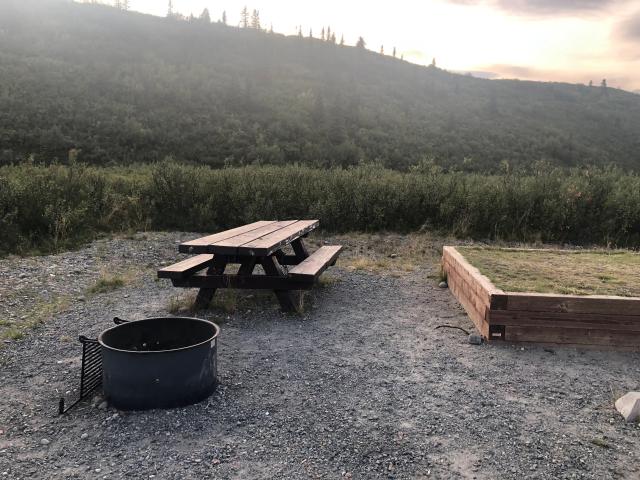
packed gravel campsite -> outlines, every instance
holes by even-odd
[[[0,393],[0,475],[4,478],[455,478],[638,478],[640,424],[626,421],[615,408],[614,401],[637,386],[638,351],[496,341],[472,345],[466,332],[474,333],[474,325],[448,289],[439,287],[442,239],[421,235],[375,235],[327,236],[319,232],[307,237],[309,252],[327,245],[343,245],[343,253],[313,289],[304,292],[302,311],[284,313],[276,295],[267,290],[218,290],[206,310],[190,313],[196,291],[174,288],[169,280],[157,278],[157,270],[176,264],[178,246],[204,235],[183,233],[149,233],[99,240],[74,252],[28,258],[10,257],[0,260],[1,313],[15,330],[2,326]],[[121,409],[109,402],[99,387],[63,415],[58,415],[59,398],[73,401],[79,397],[82,346],[77,340],[80,334],[92,339],[114,327],[113,317],[129,320],[195,315],[220,327],[217,343],[217,384],[214,393],[193,405],[149,410]]]

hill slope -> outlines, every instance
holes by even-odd
[[[0,164],[19,161],[30,155],[41,161],[66,160],[71,149],[79,150],[79,159],[95,164],[153,161],[169,155],[181,160],[217,166],[258,162],[278,164],[300,162],[321,166],[344,165],[377,160],[392,168],[405,168],[431,155],[442,165],[481,171],[495,171],[504,159],[513,165],[528,165],[543,158],[561,166],[614,163],[625,168],[640,169],[640,96],[625,91],[565,84],[479,79],[450,73],[433,67],[422,67],[360,49],[311,40],[211,24],[170,20],[97,6],[34,0],[10,0],[0,3]]]

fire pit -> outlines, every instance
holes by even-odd
[[[97,340],[80,337],[83,347],[80,399],[102,384],[104,394],[108,403],[120,410],[139,410],[181,407],[204,400],[215,391],[217,384],[217,338],[219,334],[219,327],[213,323],[202,319],[183,317],[161,317],[129,322],[115,318],[116,326],[102,332]],[[64,402],[61,398],[60,413],[64,413]]]
[[[217,385],[217,337],[220,329],[214,324],[204,320],[182,317],[170,318],[153,318],[120,324],[103,332],[98,338],[102,350],[103,388],[107,401],[116,408],[124,410],[136,410],[179,407],[198,402],[212,394]]]

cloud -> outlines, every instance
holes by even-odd
[[[482,5],[495,7],[506,12],[515,14],[536,15],[575,14],[581,14],[598,12],[606,9],[612,6],[627,3],[628,0],[449,0],[449,3],[464,5]]]
[[[616,46],[614,56],[627,62],[640,62],[640,10],[633,14],[622,18],[613,26],[610,34],[612,43]],[[633,67],[628,69],[633,71]]]
[[[495,2],[503,10],[527,13],[547,14],[564,13],[578,13],[598,11],[602,10],[616,3],[622,3],[618,0],[498,0]]]
[[[640,10],[634,14],[628,17],[619,23],[615,31],[616,34],[620,39],[633,42],[640,42]]]

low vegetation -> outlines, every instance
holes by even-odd
[[[429,273],[439,264],[441,253],[442,237],[435,238],[428,232],[420,233],[395,234],[387,233],[352,233],[345,235],[332,235],[331,243],[344,245],[345,249],[338,260],[338,265],[349,270],[364,271],[376,274],[387,274],[393,276],[401,276],[406,273],[422,268],[425,272]]]
[[[528,242],[576,243],[638,248],[640,244],[640,177],[617,170],[604,169],[561,171],[543,165],[533,174],[505,173],[499,176],[456,172],[447,173],[427,161],[406,174],[374,165],[326,170],[294,165],[285,167],[264,166],[218,169],[182,165],[167,161],[153,166],[101,168],[79,164],[44,166],[29,164],[0,167],[0,253],[27,253],[56,251],[71,248],[104,233],[142,231],[151,229],[210,232],[268,218],[320,218],[325,232],[431,231],[463,238]]]
[[[187,292],[183,294],[172,295],[169,299],[166,308],[168,312],[174,315],[187,314],[191,314],[195,313],[196,309],[195,301],[197,293],[192,291],[193,292]]]
[[[92,285],[88,287],[86,293],[89,295],[94,295],[113,291],[132,283],[134,279],[134,275],[133,271],[112,273],[106,271],[102,271],[99,277]]]
[[[63,296],[47,300],[38,301],[32,309],[20,318],[10,319],[0,319],[0,341],[9,340],[17,340],[22,338],[31,330],[39,326],[54,316],[68,309],[70,304],[70,298]],[[0,348],[2,347],[2,343],[0,343]]]
[[[640,297],[640,254],[626,251],[534,250],[463,247],[457,248],[470,263],[476,267],[499,288],[505,291],[570,294],[583,295],[613,295],[633,297]]]

